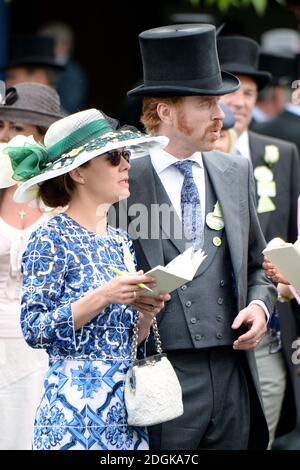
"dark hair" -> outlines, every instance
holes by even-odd
[[[52,208],[63,207],[69,204],[74,190],[76,186],[76,184],[69,174],[70,173],[66,173],[66,174],[50,179],[42,183],[39,187],[38,197],[42,200],[45,205]],[[81,167],[86,167],[91,163],[89,161],[81,165]]]

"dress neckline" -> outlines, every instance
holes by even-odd
[[[82,225],[69,215],[65,212],[63,212],[58,215],[60,216],[64,216],[67,220],[70,224],[71,223],[80,229],[84,231],[90,235],[92,237],[99,239],[103,239],[104,241],[115,237],[114,228],[109,225],[107,225],[107,234],[106,236],[100,235],[95,232],[91,231]]]
[[[45,217],[45,214],[42,214],[37,220],[30,225],[22,229],[15,227],[7,222],[0,216],[0,225],[3,225],[7,231],[8,228],[9,232],[16,234],[16,233],[20,234],[30,232],[32,232],[34,227],[40,223]]]

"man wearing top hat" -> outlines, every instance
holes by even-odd
[[[275,117],[284,110],[287,103],[291,84],[295,75],[296,63],[295,57],[286,56],[282,54],[275,54],[262,49],[259,55],[259,70],[268,71],[272,77],[270,83],[258,93],[257,101],[252,114],[253,119],[250,126],[251,130],[257,131],[256,126],[259,128],[260,124],[266,122]]]
[[[295,145],[281,140],[257,134],[248,130],[258,91],[270,82],[270,75],[266,72],[258,70],[259,45],[250,38],[237,36],[218,37],[218,52],[221,65],[226,71],[237,74],[241,84],[240,89],[222,98],[234,114],[236,120],[235,129],[239,136],[233,152],[237,159],[245,159],[252,162],[256,187],[257,207],[258,216],[266,241],[279,237],[289,242],[294,242],[297,238],[297,201],[300,191],[300,179],[299,156]],[[297,337],[295,318],[293,308],[299,311],[298,307],[278,302],[275,313],[270,321],[267,335],[256,349],[256,358],[270,435],[270,447],[279,421],[281,409],[286,390],[289,397],[284,403],[290,407],[283,414],[284,421],[281,421],[278,432],[282,434],[292,429],[295,423],[295,414],[293,390],[289,381],[286,389],[287,376],[295,373],[291,358],[292,354],[292,343]]]
[[[64,69],[62,65],[58,63],[55,57],[55,42],[53,37],[41,35],[27,35],[23,36],[17,36],[13,37],[10,46],[8,62],[6,68],[6,84],[8,88],[18,83],[27,82],[33,82],[55,87],[57,75],[58,72]]]
[[[162,27],[143,32],[139,36],[144,72],[143,84],[130,91],[129,96],[144,96],[142,120],[148,132],[167,136],[170,142],[165,149],[158,152],[150,150],[150,156],[133,160],[130,175],[130,196],[128,206],[120,204],[119,222],[123,223],[128,213],[127,225],[134,241],[139,267],[146,271],[158,265],[165,265],[188,247],[202,248],[207,256],[192,281],[175,290],[164,311],[159,315],[158,324],[163,346],[178,375],[183,391],[184,413],[181,417],[149,428],[151,449],[231,449],[266,448],[268,441],[268,433],[263,411],[253,350],[266,331],[266,318],[272,310],[277,292],[263,272],[261,266],[265,242],[259,226],[254,203],[253,178],[249,161],[245,159],[238,160],[228,155],[212,151],[219,136],[224,114],[219,106],[219,96],[238,90],[239,82],[235,76],[220,71],[216,45],[216,31],[214,26],[185,24]],[[147,216],[139,224],[149,229],[147,233],[140,233],[135,218],[137,208]],[[151,336],[147,344],[147,354],[154,353],[154,344]]]

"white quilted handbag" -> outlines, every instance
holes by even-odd
[[[136,359],[137,353],[137,344],[138,330],[136,317],[134,328],[133,340],[132,363],[127,372],[125,382],[125,401],[128,417],[127,421],[129,425],[136,426],[148,426],[157,424],[171,420],[183,414],[182,392],[180,384],[172,365],[165,354],[163,354],[156,320],[155,318],[152,325],[155,338],[156,347],[158,354],[139,360]]]

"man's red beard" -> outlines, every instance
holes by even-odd
[[[186,123],[185,117],[179,111],[178,116],[178,120],[177,122],[178,130],[184,134],[188,136],[191,136],[195,130],[194,126],[193,128],[189,127]],[[222,128],[223,124],[222,120],[216,120],[212,125],[208,126],[204,133],[202,134],[204,135],[208,134],[210,132],[220,131]]]

